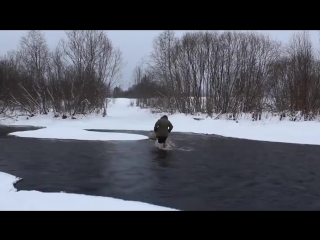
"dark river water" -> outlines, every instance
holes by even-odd
[[[128,200],[139,201],[184,210],[320,210],[320,146],[315,146],[264,142],[227,138],[210,135],[179,133],[172,133],[170,137],[177,147],[171,151],[162,151],[155,148],[153,140],[130,141],[94,141],[52,140],[12,137],[5,135],[9,132],[25,130],[29,128],[0,127],[0,171],[24,178],[15,187],[19,190],[36,190],[46,192],[63,192],[113,197]],[[116,131],[142,134],[148,136],[148,132],[138,131]]]

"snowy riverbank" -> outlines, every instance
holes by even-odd
[[[130,106],[130,99],[116,99],[115,103],[110,103],[108,110],[108,116],[104,118],[100,115],[92,115],[85,117],[78,117],[78,119],[67,119],[55,118],[51,115],[36,116],[28,119],[20,116],[16,122],[8,118],[3,124],[18,125],[29,125],[46,127],[47,129],[38,130],[34,131],[13,133],[12,135],[24,137],[33,137],[69,139],[108,140],[132,140],[145,139],[145,136],[128,134],[101,133],[88,133],[82,129],[134,130],[152,130],[155,122],[162,114],[152,114],[150,110]],[[301,122],[294,122],[286,120],[280,122],[278,117],[274,117],[258,121],[252,122],[250,118],[246,119],[240,119],[238,122],[230,120],[222,119],[215,120],[211,118],[205,118],[199,121],[194,120],[192,116],[187,116],[183,114],[168,115],[174,126],[174,131],[179,132],[189,132],[209,134],[215,134],[227,137],[265,141],[320,145],[320,123],[315,121]]]

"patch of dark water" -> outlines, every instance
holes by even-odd
[[[130,141],[84,141],[23,138],[2,136],[0,144],[0,171],[24,178],[16,187],[20,190],[36,190],[46,192],[64,192],[104,196],[144,202],[184,210],[320,210],[320,163],[319,159],[320,151],[319,146],[276,143],[227,138],[212,135],[173,133],[170,136],[177,148],[193,149],[189,151],[161,151],[155,147],[153,140]],[[136,133],[148,136],[148,131],[109,131],[115,132]]]

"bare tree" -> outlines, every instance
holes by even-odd
[[[75,76],[71,84],[70,93],[72,100],[73,98],[72,109],[72,115],[79,113],[83,113],[88,110],[90,112],[95,111],[97,106],[103,109],[103,114],[105,117],[107,104],[106,99],[111,96],[112,89],[121,76],[122,56],[120,49],[114,49],[111,42],[104,31],[90,30],[73,30],[71,31],[66,31],[67,39],[62,41],[62,45],[65,61],[69,64]]]
[[[29,82],[23,82],[20,84],[21,88],[24,93],[25,97],[29,100],[30,105],[36,105],[39,109],[40,113],[47,114],[49,110],[47,100],[47,78],[49,59],[49,51],[44,34],[40,31],[36,30],[32,30],[27,32],[26,36],[23,36],[20,42],[20,48],[18,54],[20,58],[21,64],[20,66],[22,71],[29,77],[32,84],[29,85]],[[39,104],[37,100],[37,99],[39,99]]]
[[[176,38],[173,33],[169,31],[165,31],[156,38],[154,44],[154,48],[150,58],[150,68],[153,72],[153,81],[160,83],[165,89],[162,95],[166,96],[166,106],[158,107],[170,110],[193,114],[199,112],[210,114],[215,113],[232,113],[234,118],[242,112],[260,112],[263,110],[268,94],[266,89],[270,73],[270,67],[279,56],[279,44],[271,39],[267,36],[254,33],[228,32],[218,33],[217,31],[193,32],[189,32],[183,35],[181,39]]]
[[[308,32],[304,31],[293,35],[289,44],[284,51],[283,57],[279,61],[275,62],[272,67],[271,88],[271,96],[274,101],[276,111],[290,116],[292,120],[302,117],[307,120],[313,119],[316,113],[318,114],[320,107],[320,97],[319,93],[320,89],[320,76],[319,59],[317,59],[315,52],[312,46]]]

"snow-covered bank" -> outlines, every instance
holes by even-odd
[[[209,118],[198,121],[194,120],[192,116],[187,116],[183,114],[168,115],[174,126],[173,132],[189,132],[221,135],[222,136],[265,141],[320,145],[320,122],[301,122],[279,121],[279,118],[270,118],[272,119],[253,122],[250,120],[240,119],[237,124],[235,121],[222,119],[216,120]],[[108,116],[106,117],[92,115],[87,117],[79,118],[75,120],[68,119],[54,118],[49,115],[32,117],[27,120],[26,117],[20,117],[18,121],[12,122],[6,122],[7,124],[18,125],[28,125],[50,127],[65,129],[99,129],[122,130],[152,130],[155,122],[161,115],[152,114],[150,110],[130,106],[131,99],[116,99],[115,103],[111,103],[108,109]]]
[[[57,193],[44,193],[36,191],[16,191],[13,184],[20,179],[8,174],[0,172],[0,210],[47,210],[52,211],[57,210],[91,210],[102,211],[100,210],[109,211],[174,211],[175,209],[162,207],[140,202],[122,200],[113,198],[82,195],[77,194]]]
[[[21,180],[21,179],[12,175],[6,173],[0,172],[0,194],[8,192],[16,192],[16,187],[15,189],[14,184]]]
[[[149,138],[143,135],[133,134],[116,133],[100,132],[93,132],[80,129],[76,129],[67,127],[50,127],[42,129],[29,131],[14,132],[9,134],[10,135],[21,137],[39,138],[50,139],[57,139],[80,140],[98,140],[102,141],[115,140],[138,140],[147,139]]]

